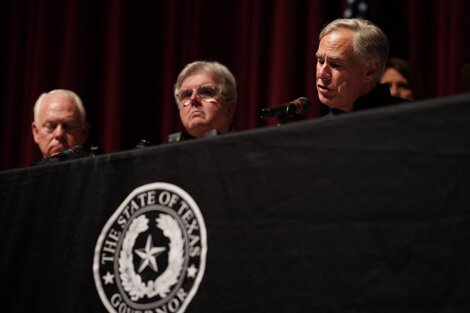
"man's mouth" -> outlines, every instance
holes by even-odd
[[[204,113],[201,111],[197,110],[192,112],[189,114],[189,117],[193,118],[194,117],[199,117],[204,116]]]
[[[60,143],[56,145],[49,151],[51,151],[50,154],[53,155],[57,154],[67,149],[67,148],[64,144]]]
[[[319,84],[318,83],[317,88],[320,90],[325,91],[329,91],[329,88],[323,85]]]
[[[323,95],[328,93],[332,90],[331,89],[323,85],[319,84],[318,83],[317,88],[319,93]]]

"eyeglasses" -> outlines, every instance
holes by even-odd
[[[192,97],[194,92],[196,93],[196,97],[207,102],[213,101],[217,101],[216,98],[219,94],[220,90],[219,87],[211,85],[204,86],[200,86],[197,88],[191,88],[180,90],[177,94],[177,98],[182,106],[188,106],[191,102]]]

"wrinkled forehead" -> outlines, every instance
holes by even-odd
[[[185,78],[182,82],[180,89],[195,88],[196,88],[202,85],[218,85],[219,83],[212,74],[206,71],[202,70],[199,70],[192,73]]]

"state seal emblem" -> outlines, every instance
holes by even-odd
[[[207,250],[207,241],[205,224],[201,213],[196,203],[190,195],[178,186],[168,183],[158,182],[141,186],[132,191],[114,213],[104,226],[96,244],[93,265],[94,280],[99,295],[108,312],[144,313],[157,312],[184,312],[197,291],[204,274]]]

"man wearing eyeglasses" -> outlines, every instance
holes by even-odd
[[[211,61],[196,61],[187,65],[179,74],[174,87],[174,93],[176,102],[178,106],[181,121],[186,131],[191,137],[198,138],[206,136],[210,133],[224,134],[232,130],[233,117],[236,109],[237,94],[236,89],[236,81],[233,75],[227,67],[217,62]],[[170,141],[173,141],[170,134]]]

